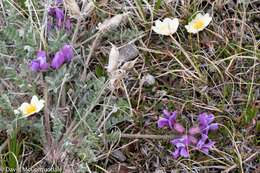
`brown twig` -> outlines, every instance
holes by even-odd
[[[91,46],[87,59],[85,60],[83,73],[82,73],[81,77],[81,81],[85,81],[86,77],[87,69],[88,68],[91,57],[92,57],[95,50],[99,44],[100,38],[102,34],[103,33],[98,33],[96,36],[96,37]]]
[[[52,146],[52,137],[51,132],[50,119],[49,112],[48,108],[50,104],[49,103],[48,91],[48,87],[46,83],[44,85],[44,98],[45,102],[44,117],[44,121],[43,126],[44,124],[44,130],[47,143],[47,146],[50,147]]]
[[[128,134],[122,133],[121,136],[123,138],[139,139],[150,139],[163,140],[167,140],[172,139],[176,137],[176,135],[158,135],[142,134]]]

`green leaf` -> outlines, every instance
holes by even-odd
[[[243,122],[247,124],[251,122],[256,116],[258,112],[258,109],[254,106],[250,107],[250,106],[244,111],[243,116]]]

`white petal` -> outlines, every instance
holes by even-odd
[[[154,26],[153,25],[152,30],[158,34],[164,35],[164,33],[158,28],[160,27]]]
[[[35,104],[39,101],[37,96],[35,95],[34,95],[31,100],[31,104]]]
[[[175,33],[177,31],[179,24],[179,20],[177,18],[173,18],[175,19],[171,20],[170,25],[171,34]]]
[[[28,116],[32,115],[36,113],[36,111],[34,112],[29,113],[31,114],[24,114],[23,117],[30,117]]]
[[[25,108],[30,104],[26,102],[25,102],[23,103],[22,104],[18,109],[19,110],[23,112],[24,112]]]
[[[179,25],[179,22],[177,18],[172,19],[168,18],[164,18],[166,19],[163,19],[163,21],[157,20],[155,22],[155,26],[152,26],[152,30],[157,33],[163,35],[170,35],[176,32]]]
[[[209,24],[212,20],[212,17],[211,17],[207,16],[209,17],[204,17],[204,19],[205,25],[204,23],[205,27],[209,25]]]
[[[207,13],[203,16],[206,17],[208,17],[206,18],[210,17],[209,13]]]
[[[156,28],[157,27],[161,25],[163,23],[159,20],[156,20],[155,23]]]
[[[185,25],[185,27],[187,31],[187,32],[195,34],[199,32],[199,31],[193,28],[192,25],[193,24],[188,24],[190,25]]]
[[[40,100],[36,103],[38,104],[34,104],[36,105],[36,112],[38,112],[42,110],[44,106],[44,102],[46,102],[44,100]]]
[[[204,16],[200,13],[199,12],[193,20],[196,20],[202,18]]]
[[[166,17],[163,21],[163,23],[167,23],[170,24],[172,20],[173,19],[167,18]]]
[[[22,113],[24,116],[25,112],[26,107],[30,104],[26,102],[22,103],[22,104],[16,111],[15,109],[15,114],[18,113],[18,114]],[[18,111],[18,112],[17,113],[17,111]]]
[[[167,35],[165,36],[170,35],[172,34],[170,29],[170,25],[167,23],[163,23],[163,25],[160,25],[165,29],[159,29],[161,34],[163,35]]]

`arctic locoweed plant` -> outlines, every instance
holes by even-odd
[[[187,158],[190,156],[189,151],[189,146],[190,146],[208,155],[210,148],[211,150],[214,146],[215,142],[209,139],[208,135],[209,131],[214,131],[218,129],[218,124],[216,123],[212,123],[214,120],[214,115],[212,114],[203,113],[198,116],[198,124],[190,128],[189,128],[187,132],[185,132],[185,128],[181,124],[177,122],[177,111],[171,112],[167,111],[169,110],[164,109],[163,112],[164,117],[160,118],[157,123],[159,128],[168,127],[170,130],[175,131],[180,135],[176,138],[171,140],[170,142],[176,149],[173,153],[172,151],[172,156],[176,159],[180,157],[181,156]]]
[[[51,65],[47,62],[47,55],[45,51],[38,51],[37,56],[37,58],[31,61],[30,66],[30,67],[33,72],[37,72],[46,71],[51,67],[56,70],[57,69],[59,69],[63,64],[68,63],[71,61],[74,55],[73,51],[73,47],[69,44],[65,44],[60,50],[56,52],[54,57],[52,58]]]
[[[62,48],[55,53],[52,52],[48,54],[43,50],[39,50],[37,54],[37,58],[31,61],[30,64],[30,69],[34,72],[38,72],[47,71],[50,67],[55,70],[60,68],[63,64],[68,63],[70,62],[74,55],[73,53],[73,49],[72,45],[68,44],[64,44]],[[64,11],[61,6],[63,1],[59,0],[60,1],[55,1],[55,4],[48,9],[48,19],[47,32],[51,32],[51,28],[52,29],[56,27],[59,30],[61,30],[63,26],[67,32],[71,31],[73,26],[69,17],[67,19],[64,13]],[[50,63],[47,62],[47,57],[49,57],[52,59]],[[56,54],[53,57],[52,54]],[[55,22],[55,24],[52,23]]]

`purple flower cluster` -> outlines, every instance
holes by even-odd
[[[73,57],[74,56],[73,52],[73,48],[70,44],[65,44],[60,50],[55,53],[54,57],[51,57],[51,53],[49,56],[51,62],[49,64],[47,61],[47,56],[46,52],[42,50],[38,51],[37,56],[38,57],[30,62],[30,67],[32,71],[36,72],[47,71],[50,67],[53,69],[57,69],[61,67],[64,63],[69,63]],[[65,11],[61,8],[63,1],[64,0],[55,0],[54,2],[54,6],[50,7],[48,11],[48,15],[52,18],[48,18],[48,22],[47,27],[48,27],[48,31],[56,26],[56,28],[60,29],[64,27],[66,31],[70,32],[72,29],[72,24],[70,18],[66,18],[64,12]],[[52,23],[54,22],[55,24]]]
[[[70,32],[72,28],[71,18],[65,18],[65,15],[63,9],[59,7],[62,3],[64,1],[60,0],[56,0],[55,6],[54,7],[50,7],[48,13],[52,18],[49,20],[48,21],[48,31],[56,26],[59,30],[60,29],[64,26],[65,30],[68,32]],[[54,21],[55,24],[54,25],[52,21]]]
[[[46,52],[44,51],[38,51],[37,56],[37,58],[36,59],[31,61],[31,70],[35,72],[44,71],[45,71],[49,68],[49,64],[47,63],[46,56]]]
[[[215,142],[209,139],[208,135],[209,131],[214,131],[218,129],[218,124],[216,123],[212,123],[214,120],[214,115],[212,114],[203,113],[199,115],[198,120],[198,125],[192,127],[188,129],[188,130],[185,134],[185,128],[179,123],[177,123],[177,113],[176,111],[172,112],[170,112],[167,110],[163,110],[163,113],[164,117],[160,118],[157,123],[159,128],[167,127],[172,130],[176,131],[180,136],[177,138],[170,141],[171,144],[176,148],[174,152],[172,152],[172,156],[176,159],[181,156],[187,158],[189,157],[189,151],[188,147],[191,146],[200,151],[208,155],[210,148],[211,150],[214,146]]]
[[[37,52],[37,58],[31,61],[30,66],[31,70],[35,72],[46,71],[48,70],[50,66],[54,69],[58,69],[59,68],[65,63],[69,63],[73,57],[74,55],[72,46],[68,44],[66,44],[56,53],[51,62],[51,66],[47,61],[47,59],[46,52],[41,50]]]
[[[59,68],[65,63],[69,63],[73,57],[73,50],[71,45],[64,45],[55,55],[51,63],[51,67],[54,69],[58,69]]]

